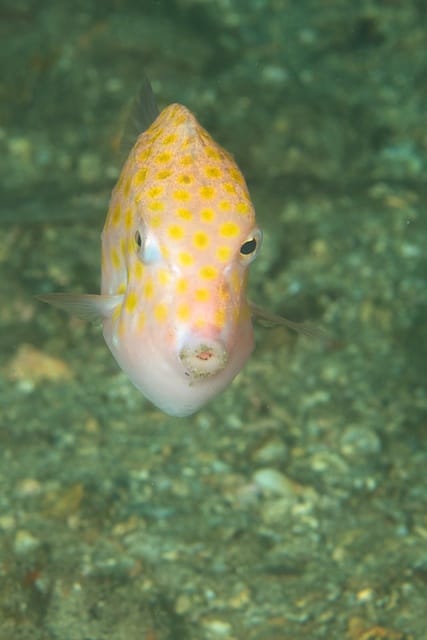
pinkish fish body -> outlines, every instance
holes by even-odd
[[[40,297],[56,306],[88,316],[102,318],[104,339],[119,365],[141,392],[158,407],[170,415],[189,416],[227,387],[241,369],[252,352],[254,343],[250,308],[246,295],[248,267],[259,251],[262,235],[256,224],[254,211],[243,176],[231,156],[217,144],[184,106],[173,104],[163,110],[138,138],[128,157],[113,192],[102,236],[102,278],[101,295],[73,296],[54,294]]]

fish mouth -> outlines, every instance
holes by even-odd
[[[179,357],[187,375],[194,380],[204,379],[215,375],[224,369],[227,364],[229,357],[226,349],[221,342],[214,340],[204,340],[192,345],[187,345],[182,348],[179,354]]]

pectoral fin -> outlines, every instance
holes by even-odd
[[[267,327],[282,326],[286,327],[306,336],[316,338],[323,338],[321,339],[329,338],[327,332],[322,328],[307,322],[295,322],[276,314],[270,312],[263,309],[259,306],[251,302],[249,302],[250,309],[253,317],[258,320]]]
[[[37,299],[88,321],[101,321],[111,316],[115,308],[123,302],[124,295],[107,295],[85,294],[50,293],[36,296]]]

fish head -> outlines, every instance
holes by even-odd
[[[243,366],[253,349],[253,335],[250,310],[246,297],[248,267],[259,251],[262,237],[243,177],[231,156],[217,145],[186,108],[179,105],[172,105],[163,111],[150,128],[140,136],[128,159],[112,197],[110,211],[103,233],[102,293],[123,294],[123,301],[104,322],[104,337],[116,359],[137,387],[160,408],[173,415],[189,415],[226,387]]]

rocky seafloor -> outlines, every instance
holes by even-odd
[[[2,2],[0,20],[2,31],[0,261],[0,640],[422,640],[427,638],[427,453],[425,444],[427,343],[426,82],[427,5],[423,2],[253,0],[58,2]],[[296,320],[308,320],[328,331],[328,340],[290,334],[282,328],[256,327],[257,349],[230,389],[189,419],[168,418],[144,399],[118,369],[103,341],[100,328],[41,305],[33,295],[54,290],[89,292],[99,291],[99,235],[123,155],[118,139],[143,74],[150,76],[160,107],[177,100],[192,109],[213,137],[233,153],[247,179],[266,241],[251,271],[250,296],[258,305]]]

